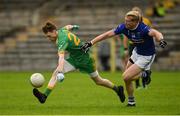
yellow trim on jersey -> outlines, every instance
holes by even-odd
[[[68,39],[71,41],[73,39],[76,46],[78,46],[80,42],[80,39],[75,36],[77,35],[72,34],[74,33],[68,32]],[[73,36],[73,38],[70,37]]]
[[[70,35],[70,33],[68,33],[68,38],[71,42],[72,39]]]

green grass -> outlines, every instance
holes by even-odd
[[[134,114],[170,114],[180,114],[180,72],[153,72],[152,77],[152,81],[150,85],[147,89],[135,90],[135,94],[137,106],[133,108],[126,107],[127,99],[125,103],[121,103],[115,93],[108,89],[101,87],[95,85],[92,80],[89,79],[88,75],[79,73],[71,73],[67,74],[64,82],[58,84],[52,93],[49,97],[46,103],[42,105],[35,98],[32,94],[32,87],[29,82],[29,78],[32,73],[20,72],[0,72],[0,115],[11,115],[9,114],[23,115],[27,114],[31,115],[35,114],[48,115],[58,114],[59,115],[95,115],[112,115],[125,114],[129,115]],[[116,84],[124,84],[121,77],[121,73],[117,72],[118,73],[100,73],[102,76],[107,78]],[[42,74],[44,74],[46,78],[46,84],[51,73],[47,72]],[[45,90],[45,86],[39,90]]]

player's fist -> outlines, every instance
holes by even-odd
[[[167,42],[163,39],[159,41],[161,42],[159,44],[161,48],[165,48],[166,45],[167,47]]]
[[[64,74],[59,72],[57,75],[57,79],[60,83],[61,82],[63,81],[65,77],[64,78]]]
[[[81,50],[85,52],[86,53],[87,53],[92,45],[92,43],[91,42],[87,42],[81,46]]]

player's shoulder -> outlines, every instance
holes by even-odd
[[[138,30],[136,31],[140,31],[143,35],[147,35],[149,32],[151,28],[147,25],[142,22],[141,22],[138,27]]]
[[[125,28],[125,24],[123,23],[121,24],[119,24],[116,29],[114,29],[115,34],[120,34]]]
[[[143,22],[140,22],[139,25],[139,29],[141,30],[145,30],[151,28]]]
[[[64,27],[60,28],[59,27],[58,31],[61,32],[67,31],[68,30]]]
[[[144,27],[147,26],[144,22],[140,22],[139,25],[140,27]]]
[[[61,29],[56,30],[58,31],[58,39],[60,40],[67,41],[68,37],[67,36],[67,32],[68,34],[67,30],[65,30],[61,28]]]
[[[122,23],[118,25],[118,28],[123,29],[125,28],[125,24],[123,23]]]
[[[64,36],[65,34],[66,36],[69,31],[64,27],[61,28],[60,28],[56,31],[58,31],[58,35]]]

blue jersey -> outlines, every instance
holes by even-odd
[[[136,29],[132,30],[130,30],[126,28],[124,23],[122,24],[120,24],[114,31],[115,35],[120,34],[122,33],[127,36],[130,41],[136,46],[136,52],[141,55],[149,56],[155,54],[155,45],[153,39],[154,38],[148,35],[148,34],[150,30],[150,28],[146,25],[143,23],[139,23],[139,24]]]

